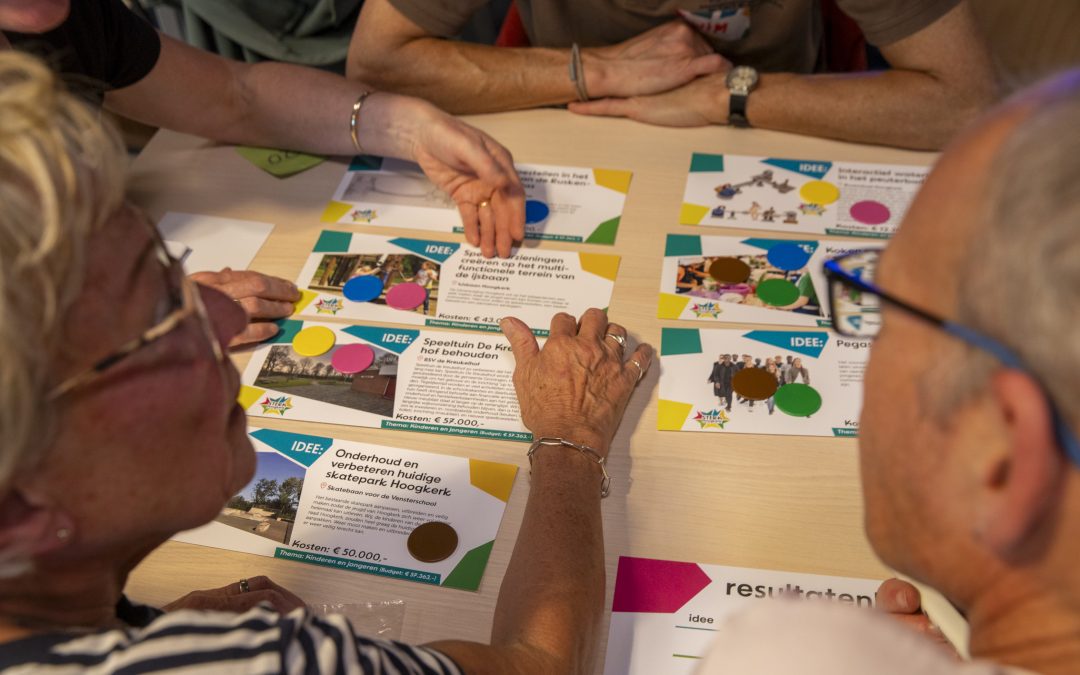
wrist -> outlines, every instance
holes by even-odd
[[[602,55],[602,48],[581,48],[581,54],[582,70],[584,74],[584,79],[587,92],[590,99],[604,98],[617,95],[611,91],[611,85],[612,75],[610,61]],[[572,94],[576,100],[577,94],[576,89]]]
[[[714,94],[707,114],[712,124],[723,125],[729,124],[730,101],[730,92],[721,79],[721,86],[715,88]]]
[[[421,131],[429,114],[425,108],[431,105],[413,98],[380,92],[376,92],[367,97],[360,114],[359,139],[364,152],[368,154],[414,161]]]
[[[591,428],[581,425],[575,425],[567,427],[554,425],[538,427],[533,434],[535,440],[543,438],[558,438],[591,448],[603,457],[607,456],[610,444],[610,440],[607,436]]]

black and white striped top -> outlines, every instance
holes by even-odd
[[[461,671],[450,658],[433,649],[355,635],[349,622],[341,615],[318,617],[303,608],[282,616],[268,607],[259,607],[242,614],[185,610],[168,613],[122,600],[117,609],[117,616],[130,627],[89,633],[60,633],[44,634],[0,644],[0,670],[4,675],[88,673],[161,673],[165,672],[246,674],[251,673],[356,673],[386,675],[460,675]]]

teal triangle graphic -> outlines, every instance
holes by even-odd
[[[699,329],[667,328],[663,328],[661,340],[661,355],[666,356],[688,354],[702,354],[702,347]]]
[[[665,251],[665,256],[698,256],[702,255],[702,246],[701,237],[696,235],[690,235],[668,234],[667,237]]]
[[[313,249],[313,252],[348,252],[351,241],[352,234],[347,232],[323,230],[320,235]]]
[[[343,332],[386,350],[402,354],[419,335],[419,330],[384,328],[369,326],[352,325],[341,329]]]
[[[272,448],[281,454],[305,466],[309,467],[327,451],[331,449],[333,442],[332,438],[293,433],[267,429],[258,429],[251,432],[250,436]]]
[[[825,176],[831,168],[833,162],[828,162],[807,160],[785,159],[777,159],[771,158],[762,160],[762,163],[781,168],[790,171],[815,178],[819,180]]]
[[[357,155],[351,160],[348,171],[377,171],[382,168],[383,158],[378,156],[370,155]]]
[[[700,172],[724,172],[724,156],[711,154],[699,153],[693,153],[689,170],[691,173]]]
[[[444,262],[461,247],[458,243],[402,238],[389,239],[389,243],[417,254],[423,257],[440,263]]]
[[[775,331],[757,330],[746,333],[743,337],[773,346],[815,358],[819,357],[821,353],[827,345],[829,340],[829,333],[818,331]]]
[[[293,340],[303,327],[304,322],[300,320],[284,318],[273,322],[279,326],[279,332],[265,343],[269,344],[291,344]]]

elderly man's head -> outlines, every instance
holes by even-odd
[[[146,217],[124,204],[124,152],[115,135],[100,124],[95,113],[56,87],[55,79],[43,64],[26,55],[0,52],[0,221],[0,427],[4,432],[0,453],[0,578],[25,574],[33,561],[74,547],[91,556],[155,544],[173,532],[209,520],[253,472],[253,453],[246,438],[243,413],[234,402],[239,379],[233,367],[220,359],[221,348],[245,323],[241,309],[215,292],[195,289],[164,252]]]
[[[884,306],[883,329],[875,343],[865,382],[865,402],[860,433],[868,535],[886,563],[938,586],[962,606],[1016,569],[1037,568],[1051,576],[1075,568],[1080,520],[1080,470],[1067,459],[1053,431],[1052,400],[1074,433],[1080,428],[1080,197],[1080,70],[1011,101],[956,141],[943,155],[882,258],[874,281],[900,299],[994,338],[1019,355],[1028,372],[1003,367],[994,357],[895,307]]]

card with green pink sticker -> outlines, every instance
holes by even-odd
[[[812,235],[824,234],[878,238],[887,238],[892,235],[929,171],[928,167],[916,166],[693,153],[679,219],[682,224],[789,232]]]

